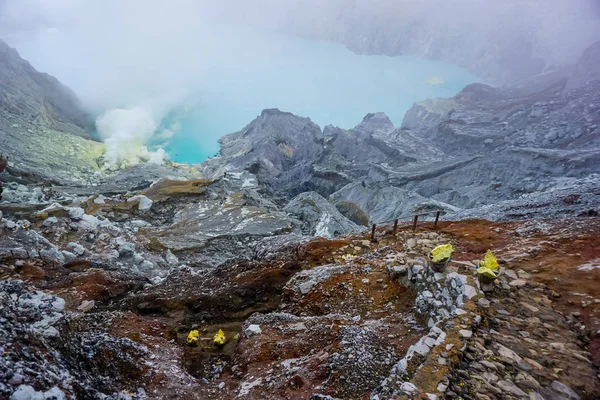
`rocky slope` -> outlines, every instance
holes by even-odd
[[[199,268],[142,239],[144,234],[128,228],[142,223],[105,220],[97,227],[90,226],[91,216],[69,208],[65,214],[29,224],[4,216],[0,222],[2,256],[0,285],[3,357],[0,361],[0,394],[12,398],[168,399],[245,398],[344,399],[439,398],[516,399],[592,399],[600,396],[600,384],[594,364],[599,362],[598,314],[596,252],[599,224],[584,220],[492,224],[487,221],[443,222],[438,233],[423,225],[415,232],[401,227],[396,236],[380,230],[375,244],[361,235],[334,240],[321,239],[293,241],[284,246],[271,242],[251,260],[230,261],[215,268]],[[504,270],[501,277],[493,286],[479,287],[470,260],[481,256],[488,247],[495,249]],[[451,242],[457,250],[448,273],[431,273],[419,258],[437,244]],[[130,242],[114,241],[115,258],[101,262],[94,257],[118,230]],[[186,337],[195,328],[200,334],[198,346],[188,346]],[[213,343],[213,336],[221,328],[227,341],[221,346]],[[165,272],[160,279],[148,279],[153,268]]]
[[[37,71],[26,61],[21,58],[15,49],[10,48],[6,43],[0,40],[0,86],[2,90],[0,94],[0,105],[3,114],[8,113],[15,117],[53,130],[72,134],[86,138],[91,139],[91,132],[94,126],[93,119],[81,110],[81,106],[76,96],[70,89],[63,85],[54,77]]]
[[[75,94],[53,77],[37,71],[14,50],[0,40],[0,151],[8,156],[10,162],[8,172],[26,182],[38,182],[42,180],[53,182],[89,182],[91,177],[99,174],[99,159],[104,151],[104,145],[92,139],[93,120],[83,112]]]
[[[321,130],[309,120],[276,110],[267,110],[243,130],[223,138],[220,156],[205,162],[201,167],[202,173],[210,177],[218,176],[228,170],[246,170],[256,175],[259,182],[266,185],[279,195],[290,197],[306,191],[314,191],[336,203],[351,203],[366,213],[372,222],[381,222],[423,211],[439,209],[449,212],[480,207],[575,186],[581,181],[597,182],[600,162],[600,82],[597,78],[593,61],[600,49],[597,43],[588,49],[577,64],[575,72],[566,78],[551,77],[520,88],[500,89],[481,84],[470,85],[453,98],[428,100],[414,105],[407,113],[401,128],[396,129],[384,114],[369,114],[355,129],[345,130],[329,126]],[[595,198],[589,185],[579,188]]]

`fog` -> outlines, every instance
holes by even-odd
[[[356,51],[394,55],[403,53],[448,61],[465,67],[484,77],[525,76],[541,73],[573,63],[584,48],[600,37],[600,7],[595,0],[377,0],[169,0],[0,0],[0,37],[14,47],[39,70],[52,74],[74,90],[91,113],[98,116],[97,131],[108,147],[109,161],[115,164],[145,160],[158,161],[164,156],[164,150],[148,150],[147,144],[152,137],[173,135],[172,129],[161,128],[161,122],[173,107],[184,102],[192,93],[201,92],[203,83],[208,80],[216,58],[226,68],[259,69],[268,51],[256,51],[256,46],[272,46],[273,43],[253,43],[254,48],[232,45],[232,38],[223,39],[223,30],[213,30],[214,24],[245,24],[304,37],[337,41]]]

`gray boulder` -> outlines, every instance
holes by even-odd
[[[369,215],[371,222],[377,223],[388,222],[392,221],[397,218],[406,217],[418,213],[439,210],[446,212],[451,211],[458,211],[457,208],[444,203],[426,198],[413,191],[393,186],[389,183],[384,181],[368,183],[356,182],[348,185],[330,196],[330,200],[335,203],[346,201],[355,203]]]
[[[307,192],[299,195],[292,199],[284,209],[285,212],[298,219],[303,223],[303,232],[307,234],[317,236],[329,238],[353,232],[360,232],[362,228],[342,215],[335,206],[330,203],[316,192]]]

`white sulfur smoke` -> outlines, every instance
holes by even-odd
[[[105,143],[107,150],[105,160],[109,167],[125,167],[147,162],[161,164],[166,157],[165,151],[160,147],[154,150],[150,150],[147,144],[158,129],[159,123],[151,111],[141,107],[123,109],[115,109],[108,111],[97,119],[96,124],[98,133]]]

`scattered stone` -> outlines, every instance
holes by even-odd
[[[569,387],[561,382],[554,380],[551,385],[540,392],[545,400],[580,400],[580,396]]]
[[[298,286],[299,291],[300,289],[301,294],[305,295],[308,294],[317,283],[316,282],[312,280],[308,280],[308,281],[301,283]]]
[[[259,325],[255,324],[251,324],[246,328],[244,332],[246,337],[250,338],[251,337],[258,335],[259,335],[263,332],[262,331]]]
[[[539,308],[536,307],[526,303],[522,302],[521,301],[521,306],[530,311],[533,313],[535,313],[539,312]]]
[[[480,298],[478,301],[478,306],[481,308],[486,309],[490,308],[490,301],[484,298]]]
[[[499,356],[503,357],[513,363],[517,363],[517,362],[521,361],[521,357],[516,353],[512,350],[498,343],[497,342]]]
[[[179,264],[179,259],[170,251],[172,250],[167,250],[166,259],[167,263],[172,266],[175,266]]]
[[[459,333],[461,337],[468,339],[472,337],[473,333],[471,330],[460,330]]]
[[[68,211],[69,217],[73,220],[77,221],[82,219],[85,213],[83,209],[79,207],[72,207],[67,209]]]
[[[474,297],[478,294],[477,289],[474,287],[469,285],[465,285],[465,295],[466,295],[468,299],[472,299]]]
[[[127,200],[128,203],[136,202],[137,200],[138,204],[138,210],[142,212],[149,211],[153,205],[153,201],[151,200],[147,197],[143,195],[137,195],[132,197]]]
[[[105,204],[106,202],[105,203],[106,198],[101,194],[100,194],[93,200],[94,204]]]
[[[89,301],[83,301],[80,306],[77,307],[78,310],[84,313],[91,311],[94,307],[95,305],[95,301],[93,300]]]
[[[57,217],[52,216],[47,218],[46,218],[42,224],[42,226],[46,227],[50,227],[56,224],[58,221]]]
[[[505,275],[514,280],[518,279],[518,275],[513,270],[507,269],[504,271],[504,275]]]
[[[495,384],[497,385],[499,389],[512,395],[515,396],[523,398],[528,398],[529,396],[525,392],[520,389],[513,383],[509,381],[505,380],[500,380]]]
[[[85,252],[85,248],[81,245],[77,243],[71,242],[66,246],[77,256],[82,256]]]
[[[512,281],[508,284],[512,287],[516,287],[519,288],[525,286],[527,283],[527,281],[521,279],[517,279]]]
[[[135,253],[135,248],[133,244],[125,242],[125,243],[120,244],[118,250],[120,257],[132,257]]]

